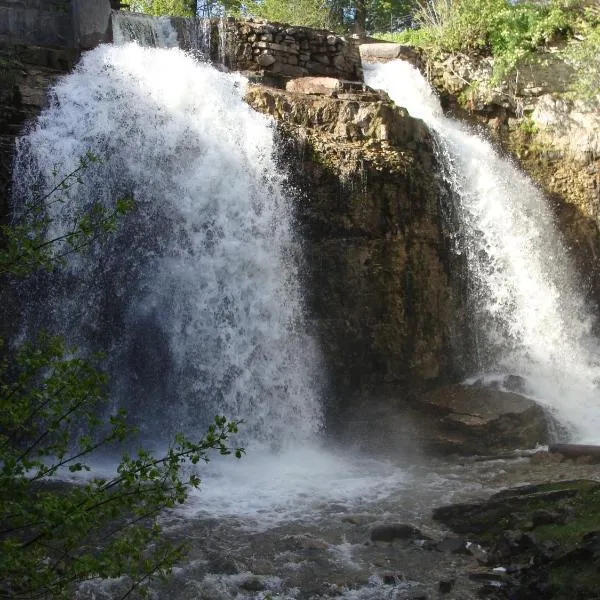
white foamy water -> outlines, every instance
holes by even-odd
[[[456,198],[460,232],[457,249],[465,253],[473,282],[477,314],[473,315],[480,331],[481,370],[514,373],[526,378],[532,396],[551,409],[568,430],[574,441],[600,442],[600,345],[592,333],[592,315],[578,289],[573,269],[545,198],[531,181],[507,159],[498,155],[489,143],[458,122],[444,117],[438,99],[420,73],[407,62],[396,61],[385,64],[365,66],[365,78],[368,85],[385,90],[398,105],[406,107],[412,116],[423,119],[437,136],[438,153]]]
[[[32,130],[19,141],[15,174],[17,206],[37,184],[46,191],[57,181],[52,172],[69,173],[88,150],[102,159],[81,172],[82,181],[66,192],[71,201],[48,205],[53,220],[48,235],[54,237],[68,233],[76,217],[98,202],[110,210],[115,199],[127,193],[135,198],[136,211],[121,220],[116,235],[68,259],[64,269],[30,295],[25,311],[30,331],[43,327],[62,334],[87,352],[103,350],[115,405],[125,408],[146,439],[163,440],[176,431],[202,434],[215,413],[246,421],[241,431],[244,442],[280,447],[294,440],[310,440],[321,428],[319,352],[305,331],[301,293],[298,282],[299,255],[292,229],[292,198],[276,165],[272,120],[251,110],[243,101],[246,80],[198,63],[177,49],[151,49],[132,44],[122,46],[102,46],[86,54],[74,72],[60,80],[52,91],[52,105],[41,114]]]
[[[242,517],[247,527],[263,528],[294,519],[312,519],[330,511],[358,510],[395,495],[399,495],[411,484],[411,477],[406,469],[385,460],[377,460],[351,453],[339,451],[317,445],[310,447],[302,446],[291,447],[282,454],[251,452],[239,462],[230,458],[212,461],[199,472],[204,483],[187,504],[183,513],[192,516],[212,515]]]

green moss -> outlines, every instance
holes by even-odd
[[[548,582],[550,585],[549,596],[555,600],[572,600],[597,598],[600,587],[600,575],[598,571],[598,563],[583,561],[575,561],[565,564],[550,567],[548,578]]]
[[[558,543],[562,551],[566,552],[575,548],[581,540],[584,534],[600,527],[600,486],[591,482],[583,482],[577,487],[578,491],[577,496],[565,500],[556,506],[567,507],[572,510],[572,518],[562,525],[545,525],[535,528],[536,537],[539,541],[552,540]]]
[[[534,120],[530,117],[524,117],[519,125],[520,130],[527,135],[532,135],[538,132],[538,127]]]

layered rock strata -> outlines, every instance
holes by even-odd
[[[582,281],[590,300],[600,306],[600,156],[600,110],[596,101],[571,99],[569,92],[576,78],[574,67],[550,52],[541,52],[535,61],[518,70],[518,74],[496,85],[492,78],[494,62],[490,57],[458,55],[435,57],[422,56],[423,68],[438,91],[446,108],[460,118],[484,124],[503,149],[514,156],[525,170],[542,188],[550,200],[560,227],[579,267]]]
[[[287,92],[258,86],[251,88],[246,98],[251,107],[273,116],[289,147],[286,154],[298,189],[297,220],[306,247],[308,308],[330,373],[335,420],[344,421],[344,414],[356,414],[356,403],[367,397],[369,405],[401,406],[409,393],[452,375],[462,352],[453,346],[454,330],[462,320],[460,292],[454,287],[450,275],[456,259],[449,250],[442,212],[449,193],[435,175],[438,171],[429,132],[421,121],[413,118],[379,92],[344,88],[343,82],[333,91],[324,84],[328,95]],[[290,87],[310,91],[301,81]]]

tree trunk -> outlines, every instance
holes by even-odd
[[[562,454],[565,458],[576,458],[582,456],[588,456],[596,459],[600,459],[600,446],[596,445],[563,444],[553,444],[549,446],[549,452]]]
[[[354,23],[355,27],[355,32],[359,35],[364,36],[366,31],[366,21],[367,13],[366,0],[355,0],[355,19]]]

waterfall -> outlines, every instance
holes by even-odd
[[[145,47],[164,48],[178,47],[189,52],[199,59],[205,61],[210,61],[212,57],[218,65],[224,65],[226,61],[226,36],[225,19],[220,19],[215,28],[218,51],[212,52],[213,22],[208,18],[158,17],[121,11],[113,11],[111,19],[113,35],[113,42],[118,45],[135,42]]]
[[[178,46],[178,36],[171,24],[170,18],[165,16],[161,17],[154,17],[146,15],[119,11],[112,11],[111,20],[114,44],[121,45],[130,42],[136,42],[145,47],[170,48]]]
[[[90,151],[101,159],[81,172],[81,181],[62,194],[71,200],[49,204],[51,237],[60,236],[89,203],[100,202],[110,210],[115,198],[131,193],[137,206],[106,242],[93,244],[83,253],[70,256],[63,267],[29,294],[23,309],[29,331],[44,327],[62,334],[84,352],[104,351],[115,405],[125,408],[147,437],[161,441],[174,432],[201,433],[216,413],[243,420],[243,443],[271,447],[311,439],[321,426],[319,354],[305,327],[299,281],[300,255],[292,227],[292,195],[276,164],[273,121],[251,110],[244,102],[245,78],[224,74],[176,49],[156,49],[127,44],[120,46],[103,45],[84,55],[74,72],[62,78],[51,91],[51,104],[18,142],[14,173],[15,209],[37,188],[49,190],[60,176],[76,168],[81,157]]]
[[[422,119],[436,135],[438,156],[455,195],[460,222],[460,232],[456,240],[456,251],[465,253],[472,282],[474,320],[478,329],[478,374],[493,378],[506,373],[517,374],[526,380],[526,393],[549,408],[567,428],[571,438],[581,441],[598,441],[600,434],[600,345],[592,332],[594,318],[579,290],[574,271],[544,196],[528,178],[508,159],[497,154],[490,144],[463,125],[444,116],[438,99],[418,70],[402,60],[379,65],[366,65],[365,79],[368,85],[385,90],[397,104],[406,108],[412,116]]]

